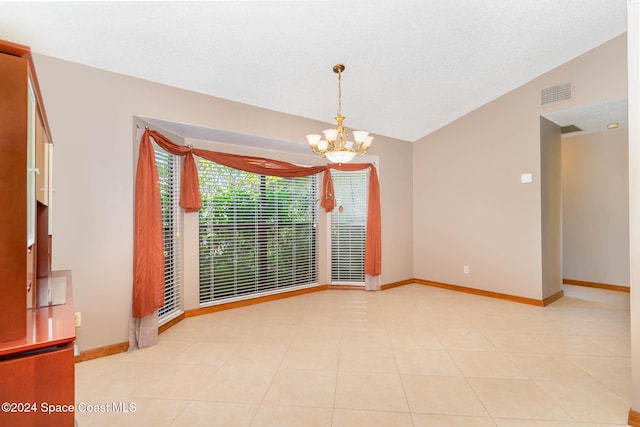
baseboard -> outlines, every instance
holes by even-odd
[[[326,285],[326,289],[331,290],[363,290],[366,288],[362,285],[336,285],[328,284],[330,285]]]
[[[413,283],[419,284],[467,293],[519,303],[543,307],[555,301],[563,296],[563,290],[543,300],[539,300],[523,297],[472,288],[456,285],[432,281],[414,278]]]
[[[556,293],[548,297],[543,300],[543,306],[546,306],[556,301],[564,296],[564,291],[561,290]]]
[[[630,293],[630,287],[626,286],[609,284],[605,284],[601,283],[584,281],[569,279],[563,279],[563,284],[567,284],[588,287],[617,291]]]
[[[313,287],[286,292],[264,296],[238,301],[190,310],[185,311],[184,317],[187,318],[212,313],[236,308],[243,307],[286,298],[320,291],[327,289],[328,285],[319,285]]]
[[[181,321],[185,318],[185,316],[184,312],[182,313],[171,320],[158,327],[158,333],[160,334],[164,332]]]
[[[81,362],[103,357],[125,352],[127,352],[129,347],[129,342],[124,342],[122,343],[114,344],[102,347],[81,351],[79,355],[74,357],[75,363]]]
[[[640,412],[635,411],[632,409],[630,409],[628,417],[628,421],[627,424],[634,427],[640,427]]]
[[[387,284],[381,285],[381,290],[386,290],[398,287],[415,283],[413,279],[408,279],[406,280],[400,281]]]

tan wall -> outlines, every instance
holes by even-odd
[[[616,129],[608,131],[564,138],[562,142],[563,269],[563,277],[569,279],[625,286],[629,286],[629,206],[628,163],[628,129]]]
[[[286,141],[304,142],[304,135],[314,129],[323,129],[327,124],[202,95],[35,54],[34,58],[52,131],[55,147],[54,188],[55,194],[53,253],[53,269],[72,269],[73,275],[76,311],[81,311],[83,324],[77,331],[80,350],[94,348],[127,341],[131,302],[133,240],[134,116],[143,116]],[[382,284],[412,277],[412,197],[411,144],[377,135],[370,153],[380,158],[383,261]]]
[[[629,83],[629,199],[630,274],[631,352],[632,391],[632,409],[640,413],[640,166],[640,119],[640,67],[640,1],[628,1],[628,53],[629,65],[628,69]]]
[[[548,298],[561,291],[562,287],[562,230],[561,165],[561,127],[542,117],[540,121],[541,183],[541,216],[542,262],[542,299]]]
[[[626,61],[626,35],[622,35],[501,97],[487,104],[416,142],[414,148],[414,277],[537,299],[544,298],[542,274],[540,116],[548,112],[627,96]],[[575,89],[574,99],[550,107],[540,108],[540,89],[572,81]],[[520,184],[520,174],[533,172],[533,184]],[[463,265],[470,265],[470,274],[463,274]]]

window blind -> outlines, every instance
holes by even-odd
[[[164,304],[159,310],[159,324],[165,323],[182,313],[182,296],[181,247],[179,205],[179,158],[154,145],[155,156],[159,177],[162,215],[164,251],[164,277],[165,281]]]
[[[364,270],[364,262],[366,231],[368,188],[368,170],[356,171],[348,171],[331,170],[334,188],[336,207],[332,212],[330,217],[331,227],[331,283],[364,283],[365,279]]]
[[[260,294],[273,293],[294,287],[303,287],[317,284],[317,252],[316,221],[317,177],[285,178],[253,174],[217,164],[204,159],[198,159],[200,186],[203,206],[199,214],[200,305],[210,305],[222,300],[250,298]]]

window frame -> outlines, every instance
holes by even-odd
[[[199,271],[198,302],[200,307],[204,307],[317,286],[319,274],[318,249],[318,192],[320,188],[318,174],[299,178],[283,178],[245,172],[199,158],[197,159],[203,204],[203,208],[198,215],[198,239]],[[203,181],[213,179],[230,184],[221,191],[238,191],[234,185],[245,186],[249,198],[229,202],[238,209],[228,216],[248,214],[244,219],[250,221],[244,223],[235,218],[228,224],[203,223],[203,216],[216,217],[215,209],[208,211],[206,192],[213,193],[204,187],[211,184]],[[313,189],[310,195],[306,191],[297,203],[303,203],[303,217],[308,217],[307,221],[281,218],[279,199],[270,200],[269,195],[278,194],[278,184],[292,191],[293,196],[310,185]],[[302,257],[298,252],[292,252],[294,260],[283,260],[284,255],[280,255],[280,231],[295,233],[297,228],[303,230],[302,241],[306,238],[308,243],[301,244]],[[247,238],[255,238],[253,252],[243,255],[252,262],[239,261],[237,253],[247,248],[247,243],[237,241]],[[230,280],[231,272],[216,274],[215,256],[220,256],[219,263],[225,262],[228,270],[234,269],[233,286]],[[295,271],[293,282],[282,280],[280,271],[287,273],[288,266]],[[201,170],[206,167],[217,171],[211,179]],[[227,229],[226,241],[220,242],[222,234]],[[209,245],[209,253],[201,251],[205,245]],[[299,180],[300,184],[291,185],[289,180]],[[245,268],[240,276],[236,274],[240,267]],[[293,246],[301,239],[291,239]],[[247,180],[238,184],[234,180]],[[299,257],[303,258],[298,265],[297,261]],[[283,238],[284,246],[288,242]],[[226,254],[226,250],[235,251]],[[244,206],[237,207],[244,201]],[[305,250],[309,254],[304,257]],[[224,261],[223,256],[229,257]]]
[[[162,221],[163,228],[164,264],[164,305],[158,309],[158,324],[162,325],[169,322],[184,313],[183,304],[183,268],[182,210],[179,205],[180,177],[182,158],[165,151],[154,142],[153,147],[159,179]],[[166,164],[168,171],[168,176],[163,176],[162,164]],[[168,194],[162,194],[166,190]]]
[[[336,203],[334,210],[328,216],[328,223],[327,227],[328,239],[327,251],[328,249],[329,277],[331,285],[350,285],[365,286],[364,260],[365,252],[369,178],[369,169],[354,171],[341,171],[333,168],[331,171],[334,188],[334,192]],[[337,225],[341,216],[342,200],[351,199],[347,209],[354,208],[358,210],[355,214],[357,222],[356,224],[351,223],[351,227],[360,227],[362,231],[355,234],[351,232],[344,232],[342,236],[335,236],[341,231]],[[354,177],[361,177],[362,181],[355,183],[363,189],[362,194],[353,194],[353,186],[349,195],[343,186],[347,182],[352,183]],[[340,267],[336,266],[337,258],[347,259],[347,262],[342,262]],[[356,262],[352,259],[354,254],[358,256]],[[346,244],[341,247],[340,243],[346,241]]]

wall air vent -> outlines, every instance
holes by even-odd
[[[541,95],[541,105],[546,105],[555,103],[563,101],[571,100],[573,97],[572,82],[562,84],[543,89],[542,88]]]
[[[572,124],[573,125],[562,126],[561,129],[561,134],[565,134],[569,133],[582,131],[582,129],[577,126]]]

